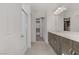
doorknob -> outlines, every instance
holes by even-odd
[[[21,35],[21,38],[25,37],[23,36],[25,35]]]

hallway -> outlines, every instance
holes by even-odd
[[[50,45],[47,44],[43,41],[38,41],[34,43],[32,43],[32,46],[30,50],[29,48],[25,54],[26,55],[56,55],[56,54],[52,48],[51,49]]]

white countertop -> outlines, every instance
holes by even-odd
[[[60,36],[73,40],[79,42],[79,32],[75,32],[66,31],[62,32],[50,32]]]

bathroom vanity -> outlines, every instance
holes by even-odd
[[[48,32],[48,39],[49,43],[56,53],[59,55],[65,54],[66,55],[79,55],[79,33],[73,32]]]

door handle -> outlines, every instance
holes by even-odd
[[[21,38],[25,37],[23,36],[25,35],[21,35]]]

